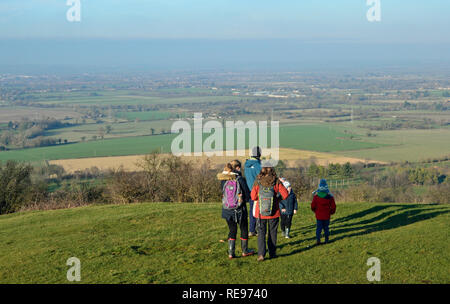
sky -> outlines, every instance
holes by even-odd
[[[325,52],[325,56],[346,56],[349,50],[351,56],[357,55],[355,49],[374,55],[375,50],[382,52],[389,50],[397,55],[398,60],[419,58],[449,61],[448,48],[450,44],[450,0],[381,0],[381,20],[377,22],[368,22],[366,15],[370,7],[365,0],[81,0],[81,22],[69,22],[66,16],[68,9],[67,0],[0,0],[0,56],[0,64],[17,62],[26,63],[33,62],[34,55],[37,63],[49,63],[53,57],[56,63],[66,59],[51,55],[55,48],[60,52],[65,51],[82,62],[97,62],[103,58],[101,53],[79,56],[74,52],[78,49],[78,55],[93,50],[108,50],[108,46],[116,48],[122,46],[123,56],[134,55],[130,51],[137,40],[140,49],[139,60],[147,58],[144,53],[150,58],[160,58],[168,47],[176,47],[181,52],[201,53],[211,49],[216,55],[208,59],[212,61],[220,58],[221,47],[235,55],[222,54],[231,61],[236,60],[248,61],[254,52],[260,53],[253,62],[282,57],[286,50],[281,46],[287,42],[293,49],[286,51],[293,56],[297,51],[313,58],[318,51]],[[121,53],[115,50],[104,58],[117,58]],[[259,52],[258,43],[262,43],[264,52]],[[38,51],[23,50],[27,45]],[[79,42],[71,47],[65,41]],[[328,54],[323,48],[337,50]],[[147,42],[151,40],[162,42],[158,44]],[[259,42],[252,45],[247,42],[253,40]],[[96,45],[93,41],[105,43]],[[210,41],[205,44],[198,41]],[[392,61],[396,58],[385,58]]]
[[[369,22],[365,16],[369,8],[365,0],[178,0],[79,0],[81,4],[81,22],[67,22],[66,15],[69,8],[65,0],[0,0],[0,38],[60,38],[64,37],[93,38],[193,38],[238,39],[296,38],[305,39],[358,39],[366,41],[403,42],[425,41],[430,42],[450,42],[450,17],[450,0],[381,0],[381,22]]]

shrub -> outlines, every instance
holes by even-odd
[[[146,200],[150,197],[149,193],[150,191],[149,186],[146,180],[144,173],[138,172],[126,172],[121,168],[113,173],[111,180],[109,184],[109,188],[112,200],[117,203],[130,203],[142,201]]]
[[[181,202],[196,202],[219,201],[221,196],[220,188],[215,176],[217,172],[212,170],[210,162],[206,161],[199,163],[193,163],[174,156],[163,156],[155,153],[146,156],[144,160],[138,164],[143,171],[141,172],[126,172],[121,168],[113,173],[109,187],[113,201],[120,203],[127,203],[144,201]]]
[[[446,182],[436,186],[430,187],[427,194],[427,200],[431,203],[446,204],[450,204],[450,182]]]
[[[32,192],[31,174],[33,169],[30,165],[20,164],[14,161],[8,161],[5,166],[0,163],[0,214],[10,213],[17,210],[29,199]]]

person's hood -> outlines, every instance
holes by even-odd
[[[223,171],[222,173],[218,173],[217,175],[217,179],[220,180],[231,180],[236,179],[238,175],[236,173],[232,172]]]
[[[251,159],[247,159],[244,166],[245,168],[249,168],[257,164],[260,164],[260,160],[259,160],[255,158],[249,158]]]
[[[324,198],[328,196],[329,194],[329,192],[318,191],[316,192],[317,196],[319,196],[320,198]]]
[[[276,181],[276,177],[275,176],[271,176],[267,175],[267,176],[260,177],[262,178],[257,177],[257,181],[255,182],[259,182],[262,186],[266,187],[270,187],[275,185]]]
[[[242,176],[242,173],[239,171],[235,170],[236,171],[231,172],[237,175],[235,176]]]

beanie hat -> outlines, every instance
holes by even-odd
[[[258,146],[254,147],[252,149],[252,157],[259,158],[261,157],[261,148]]]
[[[327,183],[325,179],[321,179],[319,183],[319,185],[317,191],[318,192],[322,192],[329,193],[329,189]]]

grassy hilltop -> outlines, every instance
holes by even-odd
[[[237,283],[293,283],[367,283],[366,273],[369,268],[366,264],[368,257],[378,257],[381,261],[381,283],[450,283],[450,275],[448,271],[450,246],[448,242],[450,206],[434,205],[348,203],[338,203],[337,212],[331,223],[331,244],[314,247],[315,219],[307,204],[301,202],[299,213],[293,220],[292,239],[286,240],[279,235],[278,252],[279,258],[258,263],[255,256],[228,261],[226,253],[226,245],[218,241],[227,235],[226,223],[220,217],[220,204],[143,203],[142,204],[94,206],[63,210],[25,212],[0,216],[0,283],[66,283],[67,259],[74,256],[81,260],[81,283]],[[250,247],[256,249],[256,238],[251,238]],[[240,245],[236,252],[240,255]]]

